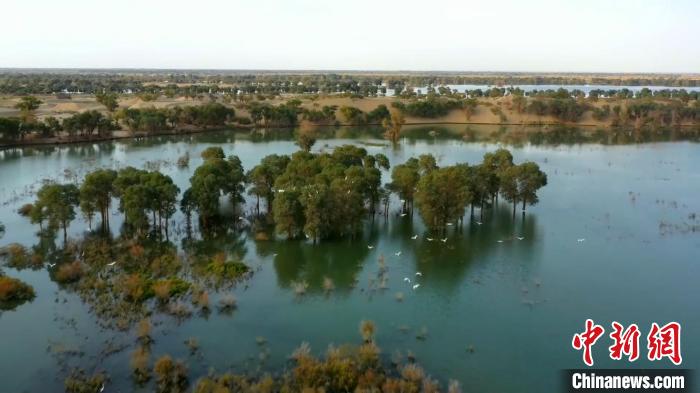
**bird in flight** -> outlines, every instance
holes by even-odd
[[[114,266],[116,263],[116,261],[114,261],[108,264],[106,265],[110,266]]]
[[[578,238],[580,239],[576,239],[578,240],[576,241],[580,243],[585,241],[587,239],[583,238]]]
[[[396,252],[393,254],[398,257],[400,256],[402,252],[400,251]]]
[[[407,213],[403,213],[399,216],[404,217],[408,214]]]
[[[419,284],[414,284],[412,288],[414,290],[415,290],[421,285]]]
[[[420,272],[416,272],[415,275],[418,276],[422,276],[422,273]]]
[[[411,282],[410,278],[406,277],[405,276],[404,281],[410,283]]]
[[[371,250],[372,249],[375,247],[371,245],[368,245],[367,248]]]
[[[432,238],[426,238],[427,241],[431,242],[435,239]]]
[[[524,240],[524,237],[516,237],[517,239],[521,241]]]
[[[446,243],[448,239],[449,238],[447,238],[440,239],[441,242]]]
[[[416,240],[418,236],[417,233],[415,236],[414,234],[411,238],[412,240]]]

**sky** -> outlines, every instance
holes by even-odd
[[[700,0],[492,0],[486,1],[452,0],[139,0],[3,0],[3,35],[0,39],[0,68],[159,68],[182,69],[367,70],[561,72],[625,72],[700,73]]]

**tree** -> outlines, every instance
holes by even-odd
[[[256,210],[259,215],[260,209],[260,198],[265,199],[267,212],[270,212],[275,193],[273,189],[275,181],[285,170],[290,160],[288,156],[284,155],[279,155],[273,154],[263,158],[259,164],[246,174],[247,183],[251,186],[248,193],[256,196]]]
[[[309,152],[313,146],[316,142],[316,133],[307,122],[303,122],[300,130],[298,131],[296,144],[303,150]]]
[[[81,209],[90,219],[95,212],[99,212],[101,220],[101,226],[103,231],[109,230],[109,209],[112,199],[115,195],[115,190],[114,183],[117,177],[117,172],[109,169],[100,169],[87,174],[83,182],[80,187],[80,205]]]
[[[467,184],[466,167],[461,164],[447,167],[433,169],[422,176],[418,183],[416,193],[416,201],[420,214],[429,229],[443,231],[448,222],[453,222],[461,218],[464,214],[464,209],[470,198],[470,191]]]
[[[519,198],[522,202],[523,215],[525,212],[526,204],[532,205],[537,204],[539,200],[536,192],[547,184],[547,175],[543,172],[542,172],[537,164],[533,162],[526,162],[519,165],[518,182]]]
[[[95,95],[97,102],[105,106],[109,113],[113,112],[119,106],[118,101],[118,96],[113,93],[99,93]]]
[[[29,123],[33,122],[33,112],[44,102],[39,99],[33,96],[23,96],[20,100],[15,106],[15,108],[20,110],[21,114],[22,122]]]
[[[205,228],[209,223],[210,219],[219,215],[219,198],[223,195],[228,195],[231,203],[235,205],[243,201],[244,183],[245,177],[239,157],[232,156],[227,159],[222,159],[223,151],[219,148],[210,148],[201,153],[205,159],[203,164],[196,169],[190,180],[190,190],[188,194],[191,198],[192,203],[198,212]]]
[[[519,195],[518,179],[520,175],[521,166],[512,166],[503,171],[500,177],[500,190],[501,194],[508,202],[512,203],[513,208],[512,210],[513,218],[515,218],[516,207]]]
[[[468,121],[472,118],[471,117],[475,112],[478,105],[478,101],[476,99],[472,98],[467,98],[469,99],[465,99],[462,103],[462,108],[464,112],[466,120]]]
[[[406,122],[403,115],[399,110],[393,109],[390,114],[390,118],[385,118],[382,124],[386,131],[385,132],[384,137],[394,143],[398,142],[403,124]]]
[[[398,194],[398,195],[402,201],[402,212],[412,211],[415,190],[420,178],[419,169],[419,164],[418,160],[414,158],[410,158],[406,163],[394,166],[391,175],[392,180],[388,187],[392,191]]]
[[[70,184],[46,184],[38,191],[37,196],[36,206],[40,206],[42,210],[45,209],[45,213],[52,227],[56,227],[60,226],[63,230],[64,238],[64,245],[67,241],[67,228],[70,223],[75,217],[75,207],[79,202],[79,191],[76,185]]]

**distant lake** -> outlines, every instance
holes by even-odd
[[[420,217],[398,217],[399,201],[393,198],[388,221],[381,217],[368,222],[361,238],[312,244],[306,241],[256,242],[246,230],[222,241],[220,246],[237,252],[248,265],[258,270],[247,285],[233,288],[239,307],[232,315],[193,316],[180,324],[167,315],[155,315],[153,358],[167,353],[188,363],[192,383],[212,369],[254,373],[285,368],[288,355],[303,341],[308,341],[314,353],[322,354],[330,343],[359,342],[358,325],[365,318],[377,324],[376,340],[386,361],[397,351],[413,353],[420,364],[444,386],[449,378],[459,379],[465,392],[557,392],[561,369],[582,368],[581,353],[571,349],[571,335],[583,330],[585,318],[592,318],[609,330],[594,348],[596,367],[669,368],[670,361],[647,362],[645,355],[645,337],[651,323],[681,322],[684,368],[700,365],[700,315],[697,304],[700,293],[700,144],[673,135],[652,133],[655,137],[633,134],[582,134],[566,131],[560,140],[520,140],[510,147],[516,161],[534,160],[548,174],[549,184],[540,192],[540,203],[513,221],[508,203],[486,212],[482,226],[466,217],[463,232],[451,230],[445,243],[428,241]],[[184,191],[205,147],[221,146],[227,154],[238,155],[248,170],[267,154],[290,154],[298,149],[287,133],[273,130],[265,137],[231,131],[51,147],[23,148],[0,151],[0,219],[7,228],[0,247],[16,241],[30,247],[37,243],[36,228],[15,212],[23,203],[31,202],[43,179],[79,179],[94,168],[158,167]],[[57,355],[46,351],[51,344],[84,352],[84,356],[68,358],[67,364],[110,373],[107,391],[152,391],[131,385],[129,358],[135,346],[135,333],[100,329],[97,318],[76,295],[57,286],[45,271],[4,269],[5,273],[30,283],[37,291],[37,299],[0,315],[0,390],[10,392],[52,392],[64,389]],[[394,166],[420,154],[431,153],[443,164],[481,161],[482,156],[507,142],[517,129],[494,127],[476,131],[502,139],[470,139],[465,126],[435,128],[437,137],[427,137],[423,129],[411,128],[395,148],[368,129],[337,129],[314,146],[315,151],[356,143],[372,153],[384,153]],[[611,321],[641,326],[641,358],[633,364],[613,361],[606,355]],[[383,254],[389,274],[388,290],[369,290]],[[202,358],[192,357],[183,342],[191,336],[199,340]],[[303,280],[309,283],[309,293],[303,298],[296,297],[290,283]],[[107,342],[127,348],[97,362]],[[80,237],[88,226],[79,218],[70,227],[69,236]],[[174,162],[187,151],[192,158],[188,169],[178,169]],[[327,296],[322,291],[323,277],[331,277],[337,290]],[[257,336],[266,338],[269,359],[261,360]],[[404,276],[422,284],[416,291],[403,281]],[[112,215],[112,230],[118,230],[122,215]],[[181,247],[182,234],[170,239]],[[225,291],[210,294],[214,303]],[[184,218],[178,213],[174,233]],[[426,333],[426,340],[415,339],[419,332]],[[401,303],[395,299],[399,291],[405,296]]]

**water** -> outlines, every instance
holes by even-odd
[[[284,368],[292,350],[306,340],[318,355],[331,343],[359,342],[358,325],[363,318],[375,321],[378,331],[376,339],[386,360],[396,351],[411,351],[430,374],[444,383],[450,378],[460,379],[465,391],[538,392],[555,390],[561,369],[582,367],[581,354],[571,349],[571,335],[582,330],[588,317],[610,329],[610,322],[637,323],[642,330],[641,351],[645,352],[645,336],[652,322],[679,321],[683,327],[683,368],[694,368],[700,359],[700,315],[697,308],[700,243],[699,221],[690,215],[700,212],[700,145],[686,141],[621,145],[585,144],[534,145],[524,141],[510,147],[516,161],[535,160],[548,175],[549,185],[541,191],[539,204],[528,209],[527,217],[512,221],[508,204],[486,213],[482,226],[466,219],[463,233],[450,233],[447,242],[428,242],[418,214],[413,220],[397,217],[398,201],[394,200],[389,221],[379,218],[368,224],[361,239],[326,242],[316,245],[299,241],[255,242],[245,231],[227,244],[238,251],[248,265],[260,269],[247,284],[232,289],[240,307],[230,316],[214,312],[206,318],[196,315],[179,324],[169,316],[155,316],[153,357],[168,353],[189,363],[191,381],[213,369],[253,372]],[[0,391],[60,391],[65,374],[60,357],[46,350],[52,344],[83,352],[83,357],[68,357],[67,364],[110,373],[109,391],[139,391],[130,380],[129,356],[135,345],[135,333],[104,330],[77,296],[56,286],[45,271],[3,269],[6,273],[32,284],[38,293],[34,301],[0,314]],[[8,227],[0,245],[17,242],[30,246],[36,243],[35,228],[15,212],[20,205],[31,200],[41,178],[62,179],[99,167],[144,166],[147,161],[166,160],[160,167],[184,190],[204,148],[220,144],[227,154],[237,154],[248,169],[266,154],[295,152],[296,146],[284,137],[259,139],[228,131],[177,137],[165,137],[70,146],[8,150],[0,153],[0,220]],[[423,153],[433,153],[441,164],[480,161],[483,154],[500,146],[487,141],[469,142],[453,136],[463,133],[464,127],[440,128],[440,138],[409,137],[394,149],[368,131],[339,129],[333,139],[319,140],[314,151],[348,143],[362,143],[371,153],[386,153],[393,165]],[[607,359],[608,338],[604,337],[593,349],[597,367],[672,367],[670,361],[650,362],[643,357],[632,365]],[[386,256],[390,289],[374,292],[367,290],[370,279],[377,275],[379,255]],[[257,335],[267,339],[271,357],[260,366]],[[191,356],[183,342],[191,336],[199,339],[202,357]],[[290,284],[302,280],[309,282],[309,294],[296,298]],[[172,163],[187,150],[192,158],[189,169],[179,169]],[[106,357],[99,356],[108,341],[128,349]],[[323,276],[332,278],[337,289],[328,296],[322,292]],[[69,236],[79,236],[86,226],[77,219],[70,227]],[[402,280],[405,276],[422,283],[415,292]],[[112,216],[112,228],[118,228],[121,217]],[[509,130],[495,129],[489,135],[508,134]],[[402,303],[394,299],[397,291],[405,294]],[[427,340],[415,339],[425,327]]]

